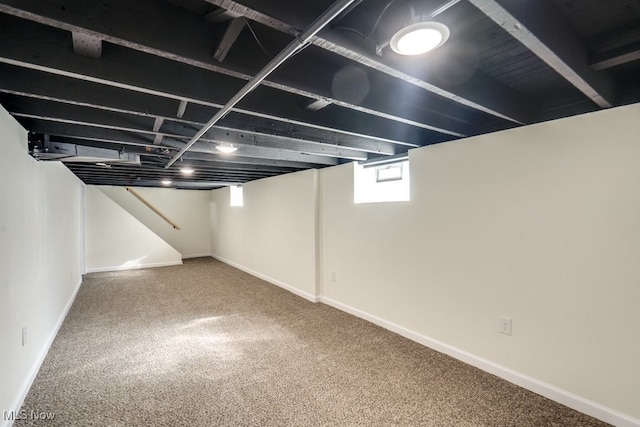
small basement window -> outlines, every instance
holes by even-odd
[[[376,167],[376,182],[380,183],[381,182],[402,180],[403,174],[403,168],[402,163],[394,164]]]
[[[354,162],[354,203],[370,203],[385,202],[410,201],[410,185],[409,162],[408,160],[401,161],[380,165],[362,165]]]
[[[233,185],[229,187],[230,189],[230,206],[233,207],[239,207],[243,206],[243,187],[240,185]]]

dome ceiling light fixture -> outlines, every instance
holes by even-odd
[[[382,57],[384,48],[389,47],[397,54],[405,56],[414,56],[424,54],[433,50],[443,45],[448,39],[450,35],[450,29],[444,24],[432,20],[458,3],[462,0],[449,0],[437,8],[426,14],[416,14],[414,6],[410,0],[406,4],[410,10],[410,18],[408,23],[394,33],[392,37],[376,45],[376,54]],[[376,26],[388,8],[388,7],[383,10],[376,24]],[[388,6],[398,0],[392,0],[387,6]],[[371,33],[375,30],[375,26]]]
[[[441,23],[430,21],[425,22],[419,22],[411,24],[402,28],[394,34],[390,40],[390,47],[395,53],[406,56],[419,55],[429,52],[441,46],[448,40],[450,33],[449,28],[445,25]]]
[[[236,151],[237,151],[237,147],[234,147],[233,144],[229,143],[222,143],[218,145],[217,144],[216,149],[224,153],[232,153]]]

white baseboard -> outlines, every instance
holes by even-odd
[[[178,261],[174,261],[157,263],[148,263],[136,265],[128,266],[118,266],[108,267],[88,268],[87,273],[107,272],[122,271],[139,269],[160,267],[169,266],[181,265],[183,264],[182,260]]]
[[[192,254],[182,255],[182,259],[200,258],[203,257],[211,257],[211,253],[195,253],[197,254]]]
[[[70,298],[43,345],[38,356],[23,383],[10,409],[15,415],[19,412],[30,389],[52,344],[72,305],[81,286],[82,280],[80,279],[75,288]],[[0,420],[0,427],[11,427],[13,424],[13,420],[5,420],[3,416]],[[0,414],[1,416],[5,414]]]
[[[533,392],[600,420],[621,427],[640,427],[640,420],[562,389],[510,369],[452,346],[443,342],[412,331],[404,327],[326,297],[318,297],[318,301],[368,321],[398,334],[404,337],[492,374]]]
[[[318,298],[314,295],[298,289],[290,285],[255,271],[244,266],[222,257],[215,254],[210,254],[210,256],[220,261],[268,282],[282,288],[303,298],[312,302],[318,302]]]

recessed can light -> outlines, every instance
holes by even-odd
[[[393,51],[402,55],[418,55],[426,53],[439,47],[446,42],[449,37],[450,32],[447,26],[441,23],[433,22],[419,22],[404,27],[394,34],[390,41],[390,46]]]
[[[236,151],[238,149],[232,145],[234,144],[228,143],[222,143],[217,146],[216,145],[216,149],[224,153],[232,153]]]

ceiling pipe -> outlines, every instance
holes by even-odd
[[[254,89],[275,70],[283,63],[308,44],[311,39],[323,28],[347,8],[362,1],[363,0],[338,0],[309,26],[304,32],[299,35],[283,50],[275,57],[220,109],[191,139],[168,163],[164,168],[169,168],[214,125],[220,120],[239,102],[250,92]]]

